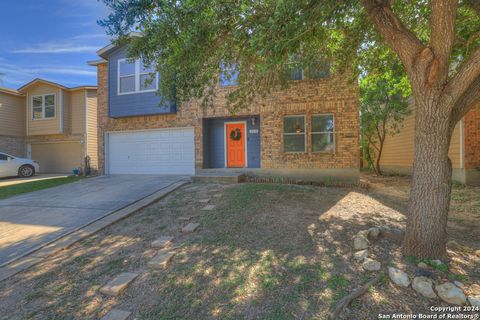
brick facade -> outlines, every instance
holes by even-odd
[[[465,169],[471,169],[480,168],[480,104],[479,104],[465,115],[464,120],[464,165]]]
[[[25,139],[22,137],[4,136],[0,136],[0,151],[4,152],[11,155],[19,157],[25,157],[26,155],[26,148]]]
[[[359,164],[359,99],[357,86],[353,83],[348,83],[345,79],[335,78],[328,78],[320,80],[295,81],[289,89],[272,93],[266,98],[255,101],[249,109],[237,112],[234,116],[260,115],[261,154],[261,169],[351,169],[358,172]],[[99,169],[103,172],[105,165],[104,142],[105,132],[152,129],[174,127],[193,127],[195,134],[195,161],[196,169],[201,169],[203,165],[203,136],[202,119],[233,116],[226,107],[226,94],[230,88],[218,88],[218,93],[212,108],[203,109],[198,103],[193,101],[179,106],[176,114],[132,117],[115,119],[108,116],[108,76],[107,63],[98,64],[98,131]],[[310,146],[310,114],[332,113],[335,118],[335,153],[312,153]],[[283,153],[283,115],[306,115],[307,153]]]

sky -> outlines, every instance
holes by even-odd
[[[95,0],[0,0],[0,86],[16,89],[36,78],[41,78],[70,87],[85,85],[97,85],[96,68],[87,65],[86,61],[99,59],[95,52],[109,43],[109,38],[96,21],[106,17],[108,12],[103,2]]]

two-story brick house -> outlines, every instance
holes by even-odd
[[[171,104],[160,105],[161,100],[157,93],[159,77],[150,70],[145,69],[141,61],[130,63],[126,59],[126,48],[111,44],[97,52],[101,59],[88,63],[98,68],[98,165],[100,171],[110,174],[194,174],[202,169],[223,168],[241,169],[259,175],[268,175],[316,178],[332,177],[340,179],[357,179],[359,171],[359,98],[357,85],[340,76],[321,73],[314,79],[306,79],[301,72],[292,72],[292,82],[287,90],[274,92],[266,98],[258,99],[247,109],[241,110],[234,115],[227,110],[225,97],[235,84],[235,79],[224,80],[220,79],[213,107],[204,109],[195,100],[181,105]],[[153,76],[151,83],[143,81]]]
[[[32,158],[40,163],[40,173],[71,173],[74,168],[85,168],[85,156],[90,158],[90,168],[96,171],[97,165],[97,86],[84,86],[69,88],[62,85],[41,79],[35,79],[16,90],[3,88],[0,91],[0,151],[16,156]]]

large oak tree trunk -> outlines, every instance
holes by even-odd
[[[411,193],[409,203],[409,214],[407,218],[407,225],[404,243],[404,253],[422,258],[446,258],[447,220],[450,201],[452,169],[451,161],[448,156],[451,135],[453,130],[450,119],[450,113],[442,110],[448,109],[434,101],[417,101],[415,129],[415,149]]]

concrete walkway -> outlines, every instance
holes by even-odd
[[[31,252],[48,243],[83,226],[137,201],[187,177],[172,175],[157,176],[137,175],[114,175],[87,179],[57,187],[26,194],[0,201],[0,266]]]

